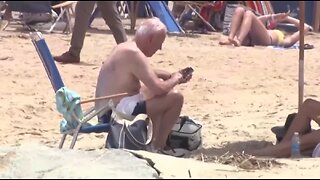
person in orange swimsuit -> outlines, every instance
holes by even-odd
[[[299,39],[299,31],[292,34],[293,35],[285,36],[280,30],[274,29],[267,29],[266,22],[271,20],[275,23],[284,22],[292,23],[299,28],[300,21],[298,19],[288,16],[288,13],[281,13],[261,16],[257,17],[252,11],[248,10],[241,6],[236,8],[236,9],[233,15],[231,23],[231,27],[227,42],[220,42],[221,45],[228,44],[232,44],[235,46],[251,46],[255,45],[266,46],[274,45],[286,47],[289,47],[295,44]],[[308,31],[312,31],[312,27],[304,23],[304,33],[307,33]]]

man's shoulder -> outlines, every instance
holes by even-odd
[[[123,43],[119,45],[118,46],[116,49],[117,52],[120,56],[125,58],[126,59],[131,59],[142,60],[144,58],[144,54],[142,53],[140,49],[135,46],[133,46],[130,44]]]

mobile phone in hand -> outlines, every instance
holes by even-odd
[[[194,69],[192,67],[188,67],[184,69],[181,71],[181,72],[183,76],[183,78],[185,78],[189,75],[193,73]]]

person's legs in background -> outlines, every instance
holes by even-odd
[[[247,153],[258,156],[286,157],[290,157],[291,139],[294,132],[299,132],[300,136],[300,145],[301,151],[306,151],[315,148],[318,143],[320,143],[320,130],[314,130],[308,133],[306,133],[307,128],[311,120],[314,120],[318,124],[320,124],[320,110],[319,112],[320,106],[320,102],[312,99],[306,99],[299,109],[298,113],[294,119],[282,141],[278,144],[261,149],[255,150]]]
[[[230,31],[228,38],[229,42],[233,42],[236,35],[237,34],[242,23],[243,18],[245,11],[246,10],[242,7],[237,7],[234,12],[232,18],[231,22]]]
[[[127,41],[127,36],[119,13],[117,9],[116,2],[117,1],[98,1],[97,3],[99,8],[101,12],[101,14],[106,23],[109,27],[113,34],[115,40],[117,44]]]
[[[95,18],[100,15],[100,11],[98,7],[96,7],[90,18],[88,27],[91,28],[91,25]]]
[[[240,29],[239,34],[237,38],[235,38],[236,45],[241,46],[245,38],[246,38],[249,34],[251,38],[254,45],[258,45],[265,46],[271,45],[271,39],[268,31],[266,27],[262,22],[263,21],[259,20],[257,16],[251,11],[246,11],[243,17],[243,20]]]
[[[81,49],[82,49],[86,32],[88,27],[89,20],[93,11],[94,6],[96,2],[97,1],[78,1],[78,2],[75,9],[75,20],[72,37],[71,40],[71,48],[70,46],[69,51],[73,56],[81,58],[80,57]]]
[[[288,130],[287,131],[285,136],[284,136],[282,141],[290,141],[292,136],[294,132],[299,132],[300,135],[302,135],[306,133],[308,129],[308,125],[310,124],[311,120],[313,120],[318,124],[320,124],[320,118],[319,120],[320,112],[320,102],[312,99],[306,99],[299,109],[298,113],[295,118],[292,122]]]
[[[83,45],[85,36],[88,26],[89,20],[91,16],[96,1],[78,1],[75,8],[75,21],[73,30],[72,35],[69,51],[68,51],[64,53],[60,56],[56,56],[54,57],[55,61],[59,62],[68,63],[79,63],[80,61],[80,55]]]

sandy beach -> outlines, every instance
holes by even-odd
[[[206,35],[197,34],[184,37],[174,36],[168,36],[161,51],[158,52],[149,60],[154,67],[174,71],[191,65],[194,69],[193,79],[189,83],[176,87],[185,95],[185,101],[181,115],[188,115],[202,122],[203,148],[193,154],[193,160],[201,153],[207,157],[220,156],[228,152],[238,152],[250,148],[260,148],[277,141],[270,128],[276,125],[282,125],[289,114],[297,111],[298,101],[298,85],[299,49],[280,50],[267,47],[244,47],[222,46],[218,44],[221,33],[213,33]],[[0,145],[14,145],[34,142],[57,148],[61,136],[59,132],[59,123],[62,117],[56,109],[54,92],[42,64],[27,32],[15,27],[9,27],[4,31],[0,31],[0,76],[2,88],[0,88]],[[116,44],[112,35],[102,19],[96,19],[93,24],[93,29],[88,31],[82,52],[80,64],[57,64],[65,85],[79,93],[82,99],[86,99],[94,97],[96,82],[101,64]],[[298,161],[289,159],[279,160],[286,163],[283,166],[260,170],[235,172],[227,170],[235,166],[222,166],[218,163],[202,163],[198,159],[194,166],[202,170],[197,177],[204,178],[226,178],[230,177],[245,178],[251,177],[282,178],[316,178],[320,168],[320,162],[316,159],[305,158]],[[320,66],[319,57],[320,37],[319,33],[309,33],[305,38],[305,43],[313,44],[316,48],[304,51],[304,98],[313,98],[319,100],[320,88],[319,70]],[[53,55],[59,55],[68,49],[71,36],[58,32],[51,34],[43,34]],[[106,134],[80,135],[75,149],[91,150],[104,148]],[[164,165],[163,170],[170,178],[170,167]],[[171,158],[172,162],[180,162],[185,159]],[[125,28],[129,29],[129,23],[124,20]],[[128,32],[128,36],[132,39],[132,33]],[[317,125],[313,124],[313,128],[318,129]],[[156,162],[160,160],[155,157]],[[89,107],[89,104],[82,108]]]

